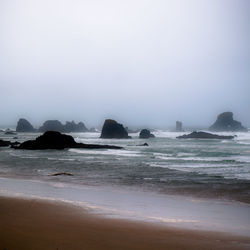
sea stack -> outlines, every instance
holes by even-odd
[[[233,113],[231,112],[225,112],[220,114],[219,114],[216,121],[215,122],[209,129],[211,131],[235,131],[246,132],[247,130],[245,127],[244,128],[240,122],[233,119]]]
[[[60,121],[56,120],[48,120],[43,123],[43,125],[39,128],[39,132],[54,131],[69,133],[72,132],[85,132],[89,130],[85,127],[84,123],[80,122],[77,125],[74,121],[70,122],[67,121],[65,125],[63,125]]]
[[[142,129],[139,135],[139,138],[142,139],[154,138],[156,136],[154,134],[150,133],[151,132],[147,129]]]
[[[183,131],[182,126],[182,122],[180,121],[176,121],[176,132],[180,132]]]
[[[35,132],[35,130],[33,126],[32,126],[30,122],[23,118],[19,119],[19,120],[16,127],[16,132]]]
[[[128,132],[126,130],[123,126],[123,125],[118,123],[114,120],[110,119],[106,119],[102,128],[102,130],[100,138],[109,139],[115,138],[118,139],[127,139],[132,137],[128,136]]]

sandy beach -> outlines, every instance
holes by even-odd
[[[234,236],[227,234],[212,232],[200,232],[192,230],[173,229],[149,223],[137,222],[127,220],[104,218],[91,214],[79,207],[70,205],[63,202],[56,202],[33,199],[28,199],[0,197],[0,249],[10,250],[49,249],[118,249],[223,249],[249,249],[250,243],[250,238],[246,237]]]

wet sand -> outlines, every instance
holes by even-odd
[[[92,250],[101,249],[118,250],[127,249],[154,249],[163,250],[169,249],[173,250],[178,249],[250,249],[250,238],[230,235],[221,233],[178,229],[169,228],[150,223],[146,223],[117,219],[111,219],[99,217],[89,213],[80,207],[69,205],[68,203],[39,200],[0,197],[0,250],[39,250],[56,249],[60,250],[67,249],[76,250],[81,249]]]

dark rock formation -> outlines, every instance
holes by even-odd
[[[20,118],[17,124],[16,131],[17,132],[35,132],[35,131],[34,127],[30,124],[30,122],[25,119],[21,118],[21,120]]]
[[[102,149],[100,148],[111,149],[121,149],[121,147],[116,146],[104,145],[88,144],[80,143],[76,143],[72,136],[66,135],[56,131],[47,131],[42,135],[38,137],[34,140],[29,140],[22,143],[18,146],[13,146],[13,148],[18,149],[40,150],[47,149],[56,149],[75,148],[96,149]]]
[[[64,175],[69,176],[73,176],[73,174],[72,173],[64,172],[57,172],[59,173],[55,173],[48,176],[57,176]]]
[[[128,132],[126,130],[123,126],[123,125],[116,122],[115,120],[107,119],[106,121],[105,119],[104,125],[103,125],[101,134],[100,138],[110,138],[108,139],[114,138],[119,139],[130,138],[132,137],[128,136]]]
[[[68,133],[71,132],[87,132],[88,130],[85,125],[84,123],[80,122],[78,124],[74,122],[75,121],[69,122],[67,121],[65,125],[64,126],[64,132]]]
[[[84,132],[88,131],[84,124],[85,123],[79,122],[77,125],[74,121],[70,122],[67,121],[65,125],[63,125],[60,121],[56,120],[46,120],[43,125],[39,128],[39,132],[54,131],[69,133],[72,132]]]
[[[244,132],[248,130],[244,127],[243,127],[241,123],[233,119],[233,113],[231,112],[226,112],[219,114],[216,121],[209,129],[209,130],[214,131],[240,131]]]
[[[223,136],[209,133],[205,132],[198,132],[194,131],[194,132],[180,136],[176,137],[176,138],[181,139],[188,139],[192,138],[197,139],[232,139],[235,137],[233,136]]]
[[[0,147],[7,147],[11,145],[11,142],[9,141],[5,141],[0,139]]]
[[[155,136],[153,134],[152,135],[148,129],[142,129],[139,135],[139,138],[142,139],[154,138]]]
[[[17,142],[5,141],[0,139],[0,147],[3,147],[16,146],[20,144],[20,142],[15,141]]]
[[[135,146],[149,146],[148,143],[146,143],[137,145]]]

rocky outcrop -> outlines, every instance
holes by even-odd
[[[5,141],[0,139],[0,147],[7,147],[11,145],[11,142],[9,141]]]
[[[20,119],[19,120],[16,127],[16,132],[35,132],[35,130],[33,126],[32,126],[30,122],[25,119],[22,118]]]
[[[74,121],[70,122],[67,121],[65,125],[63,125],[60,121],[56,120],[46,120],[43,125],[39,128],[39,132],[54,131],[62,132],[66,133],[75,132],[84,132],[88,131],[84,124],[85,123],[79,122],[77,125]]]
[[[142,139],[154,138],[155,136],[151,133],[150,132],[148,129],[142,129],[139,135],[139,138]]]
[[[75,148],[96,149],[102,149],[100,148],[111,149],[120,149],[122,148],[117,146],[103,145],[89,144],[79,143],[75,142],[75,141],[73,137],[69,135],[61,134],[60,132],[54,131],[47,131],[42,135],[38,137],[34,140],[29,140],[22,143],[18,146],[13,146],[13,148],[18,149],[38,150],[51,149],[56,149]]]
[[[231,112],[225,112],[218,115],[217,119],[213,125],[208,129],[211,131],[240,131],[244,132],[248,130],[244,127],[243,127],[241,123],[233,119],[233,113]]]
[[[182,139],[232,139],[235,137],[233,136],[225,136],[213,134],[205,132],[198,132],[194,131],[194,132],[180,136],[179,136],[175,138]]]
[[[88,130],[85,125],[84,123],[80,122],[78,124],[74,122],[75,121],[69,122],[67,121],[65,125],[64,126],[64,132],[68,133],[71,132],[87,132]]]
[[[123,126],[123,125],[116,122],[115,120],[107,119],[106,121],[105,119],[104,125],[103,125],[101,134],[100,138],[110,139],[112,138],[121,139],[125,139],[130,138],[132,137],[128,136],[128,132],[126,130]]]

